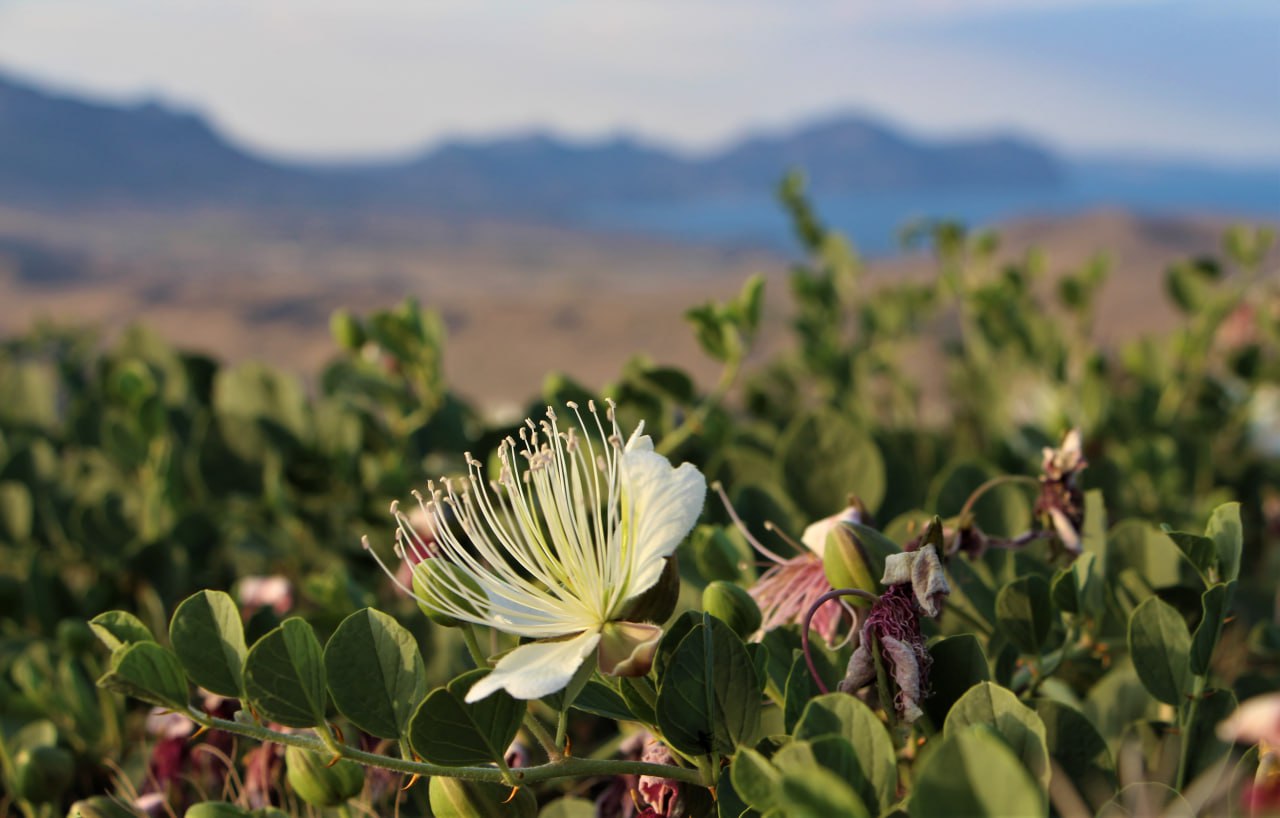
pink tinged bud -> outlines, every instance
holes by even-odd
[[[951,592],[942,564],[934,546],[930,544],[914,551],[890,555],[886,560],[882,583],[887,586],[902,584],[910,584],[913,594],[922,611],[934,619],[940,614],[943,598]]]
[[[1076,526],[1062,510],[1056,507],[1047,509],[1055,531],[1064,547],[1073,554],[1081,554],[1081,536]]]
[[[153,816],[161,816],[166,815],[167,798],[164,794],[156,792],[140,795],[134,802],[134,807],[148,817]]]
[[[251,576],[243,578],[237,585],[237,594],[242,608],[248,612],[269,606],[279,614],[287,613],[293,605],[291,584],[286,578],[277,575],[273,576]]]
[[[652,666],[654,656],[663,632],[661,627],[652,624],[629,622],[609,622],[603,626],[598,647],[598,665],[601,672],[611,675],[636,677],[647,674]]]
[[[831,533],[847,523],[854,522],[860,522],[864,519],[862,510],[856,506],[851,505],[840,512],[818,521],[808,526],[805,530],[801,539],[803,544],[811,551],[821,557],[823,556],[828,537]]]
[[[1243,702],[1231,716],[1219,724],[1217,730],[1218,737],[1223,741],[1251,744],[1265,743],[1273,748],[1280,747],[1280,692],[1253,697]]]
[[[1055,481],[1060,481],[1082,470],[1087,465],[1083,456],[1081,435],[1078,429],[1072,429],[1064,437],[1062,444],[1056,449],[1047,447],[1043,448],[1043,461],[1042,468],[1045,478]]]
[[[192,720],[181,714],[159,708],[153,708],[146,718],[145,727],[148,734],[163,739],[180,739],[188,737],[196,726]]]

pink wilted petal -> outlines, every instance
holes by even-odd
[[[645,802],[658,816],[672,816],[679,794],[679,784],[673,780],[655,776],[641,775],[636,788]],[[655,739],[650,739],[643,751],[640,761],[658,764],[673,765],[674,761],[669,749],[663,744]]]

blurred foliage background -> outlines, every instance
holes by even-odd
[[[975,488],[999,474],[1036,474],[1042,451],[1077,426],[1085,442],[1085,487],[1102,490],[1111,526],[1138,518],[1198,532],[1219,503],[1240,501],[1246,540],[1235,618],[1224,637],[1244,690],[1274,686],[1280,653],[1276,590],[1280,572],[1280,282],[1263,265],[1274,236],[1266,229],[1231,228],[1216,257],[1188,259],[1167,269],[1166,294],[1183,317],[1174,333],[1104,347],[1093,333],[1098,290],[1111,271],[1102,257],[1045,287],[1046,259],[1034,251],[1016,263],[995,264],[1000,237],[947,222],[922,223],[904,231],[904,242],[930,250],[937,262],[934,279],[867,285],[857,250],[815,213],[794,176],[779,191],[806,256],[790,270],[790,345],[766,361],[750,356],[765,299],[784,299],[753,278],[733,300],[693,307],[686,315],[705,354],[723,365],[721,380],[704,390],[681,368],[636,358],[599,393],[554,372],[527,405],[531,416],[567,400],[612,397],[627,428],[641,419],[672,460],[689,460],[726,488],[749,530],[773,544],[765,522],[793,535],[857,497],[884,531],[900,542],[925,515],[955,516]],[[128,609],[159,634],[177,602],[200,587],[234,589],[248,577],[283,576],[293,590],[283,605],[245,608],[250,641],[277,625],[285,612],[300,612],[325,636],[345,616],[370,603],[394,614],[419,636],[434,677],[457,674],[465,654],[454,633],[434,627],[394,589],[359,546],[362,535],[389,548],[393,534],[388,505],[439,475],[463,472],[467,451],[484,461],[520,419],[488,417],[453,393],[442,371],[443,323],[431,306],[408,302],[367,315],[333,314],[334,357],[311,390],[293,375],[253,363],[229,367],[207,356],[171,347],[139,325],[111,346],[75,327],[47,325],[0,344],[0,733],[3,737],[3,803],[59,811],[76,798],[147,780],[152,748],[143,742],[145,714],[93,685],[105,664],[85,621],[108,608]],[[754,576],[753,556],[715,500],[680,560],[688,600],[711,580]],[[1010,536],[1032,525],[1032,498],[1016,487],[1001,487],[973,506],[984,532]],[[1136,594],[1178,595],[1178,557],[1167,537],[1151,526],[1136,538],[1154,563]],[[31,748],[51,748],[38,772],[31,772]]]

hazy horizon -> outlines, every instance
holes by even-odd
[[[165,3],[158,0],[120,0],[107,9],[90,0],[0,0],[0,69],[59,93],[118,103],[150,99],[203,116],[229,141],[260,156],[296,162],[380,161],[413,155],[450,140],[547,131],[573,142],[597,142],[619,134],[685,153],[705,153],[745,135],[789,129],[846,112],[864,114],[925,139],[996,133],[1022,136],[1072,158],[1121,155],[1235,166],[1280,164],[1280,4],[1233,0],[1209,7],[1184,0],[1057,0],[1032,7],[1003,0],[961,4],[939,0],[912,0],[894,9],[824,1],[799,11],[757,2],[728,16],[712,1],[600,7],[556,0],[533,7],[449,2],[425,4],[388,0],[372,5],[343,0],[284,0]]]

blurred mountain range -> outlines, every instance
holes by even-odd
[[[404,159],[323,165],[267,159],[235,146],[199,115],[156,103],[116,105],[61,95],[0,73],[0,206],[96,209],[125,207],[165,211],[210,208],[282,215],[410,216],[459,223],[502,222],[557,225],[581,232],[618,232],[721,246],[792,247],[789,227],[772,197],[776,184],[788,170],[803,169],[823,215],[871,254],[892,252],[900,227],[922,218],[951,218],[971,224],[991,224],[1026,215],[1072,215],[1105,206],[1147,216],[1201,216],[1274,219],[1280,216],[1280,168],[1236,168],[1129,157],[1082,158],[1063,156],[1029,139],[1002,135],[948,140],[917,139],[868,116],[840,116],[784,131],[751,135],[714,152],[693,155],[626,137],[579,143],[544,132],[447,142]]]
[[[216,203],[393,206],[446,210],[455,213],[566,215],[577,208],[601,203],[671,201],[749,195],[770,190],[790,167],[805,168],[821,193],[841,193],[928,188],[1045,188],[1061,183],[1060,160],[1035,144],[1005,136],[930,143],[913,139],[864,116],[835,118],[786,133],[752,136],[711,154],[691,157],[624,137],[592,143],[573,143],[545,133],[446,143],[404,161],[338,166],[309,166],[269,161],[234,147],[199,116],[150,103],[124,107],[56,95],[0,75],[0,196],[9,202],[88,203],[110,201],[163,205]]]

